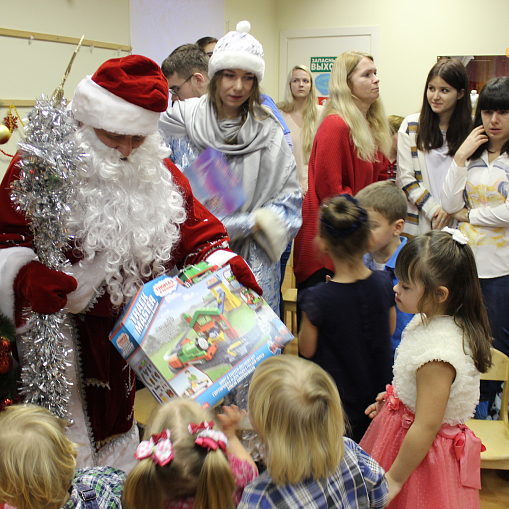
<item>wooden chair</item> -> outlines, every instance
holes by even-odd
[[[493,359],[493,364],[488,372],[481,375],[481,380],[491,380],[504,382],[501,404],[500,416],[499,421],[470,419],[466,424],[482,441],[487,450],[481,453],[481,468],[486,469],[496,469],[509,470],[509,425],[508,414],[509,392],[509,358],[504,354],[496,349],[492,349]]]
[[[283,291],[283,320],[285,324],[295,337],[295,339],[286,346],[284,352],[286,354],[298,355],[298,339],[297,316],[297,293],[295,277],[293,269],[293,247],[287,264],[285,276],[285,286],[289,285],[289,288]]]
[[[145,427],[149,417],[154,408],[160,405],[156,399],[155,399],[147,388],[144,388],[136,391],[134,406],[134,417],[140,427]]]

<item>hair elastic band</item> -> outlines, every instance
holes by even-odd
[[[339,228],[330,223],[324,216],[323,213],[320,216],[320,220],[322,224],[324,224],[326,230],[329,235],[334,238],[347,238],[356,231],[357,231],[362,224],[365,223],[368,217],[366,210],[360,206],[355,198],[348,194],[340,195],[345,198],[356,206],[359,212],[359,216],[356,221],[347,227],[343,228]]]
[[[212,421],[205,421],[199,424],[189,423],[188,429],[190,434],[197,434],[195,444],[208,450],[207,451],[220,449],[225,453],[228,446],[229,446],[229,442],[226,436],[223,432],[212,429],[214,422]]]
[[[164,466],[172,460],[174,456],[172,443],[170,439],[170,430],[165,428],[161,433],[152,435],[149,441],[142,441],[138,446],[135,455],[134,455],[137,460],[142,460],[148,458],[152,458],[155,463]]]
[[[229,442],[226,436],[223,432],[215,430],[208,429],[202,431],[198,434],[194,444],[207,449],[207,451],[221,449],[225,454],[229,443]]]
[[[453,240],[462,245],[464,245],[468,244],[468,237],[461,232],[460,230],[451,228],[446,226],[441,230],[452,235]]]

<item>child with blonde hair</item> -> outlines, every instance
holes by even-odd
[[[122,502],[125,509],[233,509],[239,501],[244,487],[258,475],[255,463],[241,444],[235,433],[237,426],[244,414],[236,406],[222,407],[225,413],[217,416],[223,431],[214,430],[214,416],[194,401],[188,399],[174,398],[156,409],[145,430],[144,441],[139,445],[135,457],[140,461],[129,474],[125,486]]]
[[[490,328],[482,297],[474,256],[465,235],[446,227],[444,231],[431,231],[408,241],[399,254],[396,264],[396,275],[399,281],[395,288],[397,305],[403,311],[417,314],[405,329],[396,354],[393,383],[365,412],[375,419],[359,444],[386,469],[390,488],[390,509],[420,509],[479,508],[481,442],[464,423],[473,416],[479,397],[480,373],[487,371],[491,364]]]
[[[9,407],[0,413],[0,507],[2,502],[21,509],[121,509],[121,495],[125,477],[122,471],[108,467],[87,468],[75,470],[76,464],[76,454],[75,445],[66,437],[65,430],[67,423],[53,415],[44,408],[33,405],[17,405]]]
[[[264,361],[256,368],[249,390],[248,403],[250,419],[266,450],[265,462],[268,470],[246,487],[238,509],[274,507],[281,509],[299,507],[314,508],[384,508],[387,499],[388,487],[382,468],[352,440],[343,436],[345,427],[340,397],[333,379],[318,365],[295,356],[284,355],[272,357]]]
[[[363,257],[369,250],[373,240],[368,213],[349,195],[343,194],[332,198],[320,208],[318,235],[315,241],[321,252],[332,260],[335,270],[334,277],[327,283],[320,283],[299,293],[298,302],[302,312],[302,321],[299,336],[299,352],[326,370],[333,378],[338,388],[349,425],[348,435],[358,443],[371,422],[364,412],[365,408],[392,379],[392,367],[390,338],[395,329],[396,319],[394,293],[390,274],[385,271],[373,271],[364,266]]]

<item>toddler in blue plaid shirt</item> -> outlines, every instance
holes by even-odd
[[[254,429],[259,435],[266,449],[266,471],[246,487],[238,509],[265,508],[283,509],[304,507],[308,509],[351,508],[384,508],[388,495],[388,485],[382,468],[351,439],[344,437],[345,426],[339,393],[331,377],[318,364],[293,356],[283,355],[267,359],[258,366],[252,378],[248,398],[249,416]]]
[[[76,446],[64,435],[67,422],[54,416],[47,409],[34,405],[15,405],[8,408],[0,413],[0,508],[3,502],[18,509],[122,509],[121,496],[125,479],[125,472],[109,467],[84,468],[76,470]]]

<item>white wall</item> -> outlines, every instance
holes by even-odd
[[[193,43],[200,38],[206,36],[212,36],[218,38],[224,35],[225,26],[224,15],[224,0],[130,0],[130,24],[133,52],[151,58],[161,65],[164,59],[177,47],[186,43]]]
[[[225,18],[228,29],[228,31],[235,30],[237,22],[244,20],[248,20],[251,24],[250,34],[260,41],[263,46],[266,66],[264,78],[261,86],[263,91],[277,100],[278,81],[279,49],[279,33],[276,20],[276,2],[272,0],[224,0],[225,10]]]
[[[420,109],[426,76],[439,55],[504,55],[509,45],[509,0],[486,0],[481,3],[474,0],[428,0],[424,1],[396,0],[316,0],[276,0],[277,32],[281,30],[380,25],[379,74],[381,81],[381,95],[387,114],[407,115]]]
[[[130,45],[129,21],[129,0],[2,0],[0,8],[0,27],[5,28],[79,38],[84,34],[87,39],[126,45]],[[42,94],[51,95],[60,82],[75,48],[73,45],[55,42],[37,41],[0,36],[0,52],[2,56],[0,86],[0,101],[7,99],[25,99],[34,100]],[[66,97],[71,98],[77,84],[85,75],[93,73],[102,62],[119,55],[117,51],[111,50],[82,48],[76,58],[65,88]],[[8,153],[13,154],[16,150],[17,134],[16,131],[10,141],[0,147]],[[1,179],[11,159],[0,153],[0,177]],[[7,115],[9,103],[0,105],[0,121]],[[28,108],[17,108],[23,118],[28,112]]]
[[[279,30],[379,25],[380,29],[379,72],[381,80],[381,94],[387,113],[405,116],[420,109],[425,78],[438,55],[504,54],[509,45],[509,0],[486,0],[481,4],[473,0],[429,0],[423,1],[393,0],[313,0],[122,0],[2,0],[0,27],[78,37],[85,33],[86,38],[134,46],[135,53],[146,54],[160,63],[174,47],[206,35],[222,36],[227,29],[233,30],[239,20],[248,19],[252,24],[251,33],[263,44],[267,71],[261,87],[278,100]],[[51,94],[59,82],[73,50],[72,46],[65,44],[23,40],[0,36],[0,53],[2,57],[2,76],[0,80],[0,99],[34,99],[42,93]],[[78,56],[66,87],[68,97],[82,77],[93,72],[104,60],[117,56],[117,51],[82,48]],[[1,148],[12,154],[16,149],[16,135]],[[10,160],[0,154],[0,178]],[[224,8],[225,27],[217,17]],[[0,121],[7,113],[4,104],[0,111]],[[22,117],[27,111],[20,110]]]

